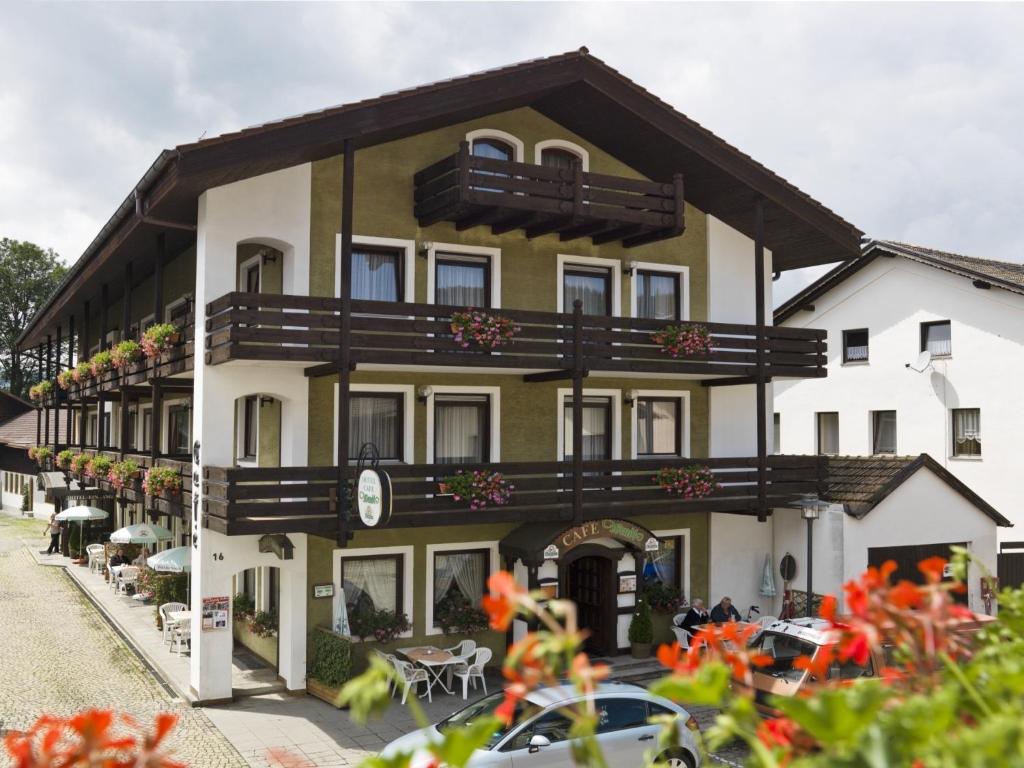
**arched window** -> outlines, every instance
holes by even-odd
[[[541,155],[541,166],[563,169],[569,169],[573,168],[574,164],[581,162],[581,158],[575,153],[562,148],[549,147],[542,150]]]
[[[534,162],[542,166],[561,169],[570,169],[574,162],[578,162],[584,172],[589,171],[589,152],[584,148],[574,143],[560,139],[549,139],[535,143],[534,154]]]
[[[496,138],[486,137],[482,137],[472,140],[471,152],[474,156],[483,157],[500,160],[511,161],[515,159],[515,151],[511,144]]]

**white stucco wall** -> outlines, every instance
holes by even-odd
[[[897,410],[897,451],[904,456],[928,453],[1018,526],[1024,522],[1024,507],[1013,484],[1020,467],[1020,442],[1024,429],[1024,408],[1020,407],[1020,383],[1024,378],[1024,296],[997,289],[983,290],[973,287],[971,280],[899,257],[881,257],[814,302],[814,312],[798,312],[785,326],[822,328],[828,332],[829,357],[827,378],[775,382],[775,411],[781,415],[781,453],[813,453],[815,449],[815,412],[838,411],[840,454],[865,455],[871,452],[871,410]],[[918,357],[921,321],[951,320],[952,357],[935,360],[930,369],[920,374],[904,366]],[[981,408],[982,459],[952,457],[952,408]],[[842,364],[842,330],[869,328],[869,363]],[[1000,538],[1020,538],[1012,529],[1001,528]]]

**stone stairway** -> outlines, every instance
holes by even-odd
[[[614,656],[595,659],[592,661],[609,664],[612,670],[608,680],[639,685],[645,685],[653,680],[665,675],[667,671],[653,656],[645,659],[635,659],[630,656]]]

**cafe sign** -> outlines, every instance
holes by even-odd
[[[385,526],[390,521],[392,509],[391,484],[389,475],[382,470],[374,469],[364,469],[359,475],[357,485],[357,507],[360,518],[364,525],[371,528]]]
[[[639,550],[645,550],[653,538],[650,532],[643,527],[627,521],[616,519],[602,519],[584,523],[565,530],[556,537],[553,543],[561,555],[577,546],[599,539],[611,538]],[[547,558],[547,549],[544,556]]]

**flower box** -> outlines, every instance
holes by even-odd
[[[463,312],[454,313],[451,318],[450,327],[454,340],[463,348],[469,348],[472,343],[486,350],[490,351],[509,342],[520,329],[511,319],[469,308]]]
[[[697,324],[682,324],[678,325],[671,325],[651,335],[652,341],[662,347],[662,351],[674,358],[695,356],[708,354],[711,348],[710,341],[710,334],[705,326]]]

